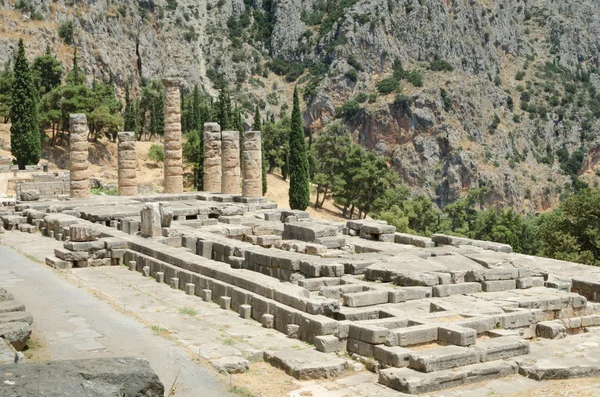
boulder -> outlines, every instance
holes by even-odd
[[[20,192],[20,201],[36,201],[40,199],[40,191],[36,189],[32,189],[28,190],[24,190]]]
[[[10,343],[16,350],[22,350],[25,346],[28,338],[31,333],[31,329],[28,322],[17,321],[11,322],[0,324],[0,336]]]
[[[130,397],[164,397],[165,390],[163,384],[145,359],[130,357],[124,358],[110,358],[52,361],[45,364],[33,363],[8,364],[0,366],[0,397],[17,396],[38,396],[53,397],[76,396],[103,397],[125,396]]]

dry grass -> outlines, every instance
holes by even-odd
[[[262,393],[262,397],[279,397],[284,396],[298,387],[294,378],[286,374],[281,370],[276,368],[265,362],[252,363],[247,373],[232,375],[233,386],[242,386],[255,395]]]

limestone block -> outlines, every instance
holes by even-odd
[[[74,224],[69,226],[69,239],[73,242],[82,242],[93,241],[97,239],[100,235],[100,230],[97,225],[91,224]]]
[[[161,221],[161,217],[160,208],[158,203],[146,203],[140,212],[141,220],[141,230],[142,236],[147,237],[157,237],[162,235]]]
[[[409,367],[424,372],[434,372],[474,364],[479,361],[477,352],[473,349],[455,346],[447,346],[439,348],[433,349],[421,352],[416,352],[411,355],[409,359]]]
[[[205,123],[204,128],[204,148],[203,146],[204,154],[203,184],[203,190],[207,192],[221,193],[222,174],[221,161],[221,133],[220,126],[216,123]]]
[[[242,197],[262,197],[262,163],[261,140],[261,135],[260,131],[248,131],[244,133],[242,161]]]
[[[261,322],[264,328],[268,328],[269,329],[274,328],[275,319],[273,315],[269,314],[263,314],[261,318]]]
[[[240,317],[246,319],[250,319],[251,317],[252,306],[247,304],[243,304],[239,306],[239,311]]]
[[[226,194],[241,194],[241,176],[240,161],[239,138],[239,131],[223,131],[222,136],[221,169],[222,173],[221,186],[221,193]]]

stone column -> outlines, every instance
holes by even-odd
[[[120,196],[133,196],[138,195],[136,173],[136,167],[135,132],[118,132],[118,191]]]
[[[87,124],[87,119],[85,114],[70,114],[69,122],[70,124],[69,149],[70,188],[70,198],[88,198],[90,195],[90,188],[88,170],[88,144],[87,139],[89,131]]]
[[[164,174],[163,192],[167,193],[179,193],[183,192],[183,176],[181,122],[180,105],[180,88],[181,80],[177,78],[165,78],[163,84],[165,89],[164,96]]]
[[[204,149],[203,187],[204,192],[221,193],[221,129],[218,123],[204,123]]]
[[[244,133],[242,157],[242,169],[243,173],[242,188],[242,197],[262,197],[262,163],[261,140],[261,135],[260,131],[248,131]]]
[[[240,148],[239,131],[223,131],[221,143],[222,144],[221,165],[222,169],[221,188],[221,192],[224,194],[231,194],[240,195],[241,190]]]

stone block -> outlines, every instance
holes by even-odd
[[[212,291],[209,289],[203,289],[201,292],[201,297],[203,301],[207,302],[211,301],[212,297]]]
[[[263,314],[261,317],[261,323],[263,327],[269,329],[274,328],[275,319],[273,315],[269,314]]]
[[[164,283],[164,272],[156,272],[155,275],[155,279],[157,283]]]
[[[484,292],[496,292],[516,289],[516,282],[513,278],[509,280],[485,281],[482,282],[482,288]]]
[[[438,340],[438,326],[433,324],[423,324],[425,325],[420,325],[403,328],[393,329],[389,331],[386,343],[387,346],[408,346],[432,342]]]
[[[468,365],[475,364],[479,361],[477,352],[474,349],[456,346],[446,346],[443,347],[412,353],[409,359],[409,367],[422,372],[430,372],[441,371],[458,367],[462,367]]]
[[[534,279],[532,277],[528,277],[526,278],[520,278],[516,280],[516,288],[519,289],[525,289],[532,288]]]
[[[566,337],[566,328],[564,324],[560,321],[547,321],[538,323],[536,327],[536,332],[537,336],[548,339],[561,339]]]
[[[54,251],[54,255],[60,259],[67,261],[83,261],[87,260],[90,256],[88,252],[84,251],[70,251],[66,249],[62,248],[55,248]]]
[[[170,287],[174,289],[178,289],[179,287],[179,278],[175,277],[174,277],[170,279]]]
[[[477,332],[473,329],[454,325],[450,324],[440,324],[438,330],[438,339],[441,343],[448,344],[460,346],[467,346],[474,345],[476,342]]]
[[[437,285],[432,287],[432,292],[434,297],[445,297],[453,295],[463,295],[477,293],[482,291],[482,287],[481,283],[477,282],[467,282],[461,284]]]
[[[243,304],[239,306],[239,311],[240,317],[245,319],[249,319],[251,318],[252,306],[247,304]]]
[[[347,348],[348,352],[357,354],[364,357],[373,357],[373,350],[375,345],[364,342],[356,339],[348,338],[347,343]]]
[[[288,338],[294,339],[298,339],[298,332],[300,328],[300,326],[296,324],[288,324],[286,327],[286,334]]]
[[[368,291],[346,294],[343,295],[343,301],[345,306],[352,307],[361,307],[381,304],[388,303],[388,291],[383,291],[371,290]]]
[[[371,344],[385,344],[389,330],[386,328],[374,325],[358,324],[350,324],[348,337],[354,339]]]
[[[378,345],[373,347],[374,358],[379,361],[386,366],[390,366],[400,368],[409,366],[409,359],[413,351],[409,349],[397,346],[390,346]]]
[[[484,362],[505,359],[530,353],[530,345],[528,341],[517,337],[509,337],[492,338],[485,340],[481,340],[473,347],[478,353],[480,362]]]
[[[322,335],[320,336],[315,336],[314,341],[315,346],[317,350],[326,353],[333,353],[342,352],[346,351],[347,341],[346,339],[340,339],[333,335]]]
[[[187,283],[185,286],[185,293],[188,295],[195,295],[195,284],[193,283]]]
[[[403,287],[402,290],[404,292],[404,296],[406,301],[412,300],[423,299],[432,297],[432,287]]]
[[[228,310],[231,308],[231,297],[225,296],[221,296],[220,299],[220,305],[221,309]]]
[[[249,369],[249,361],[243,357],[235,356],[228,356],[212,360],[213,363],[218,369],[223,370],[230,374],[237,374],[245,372]]]

